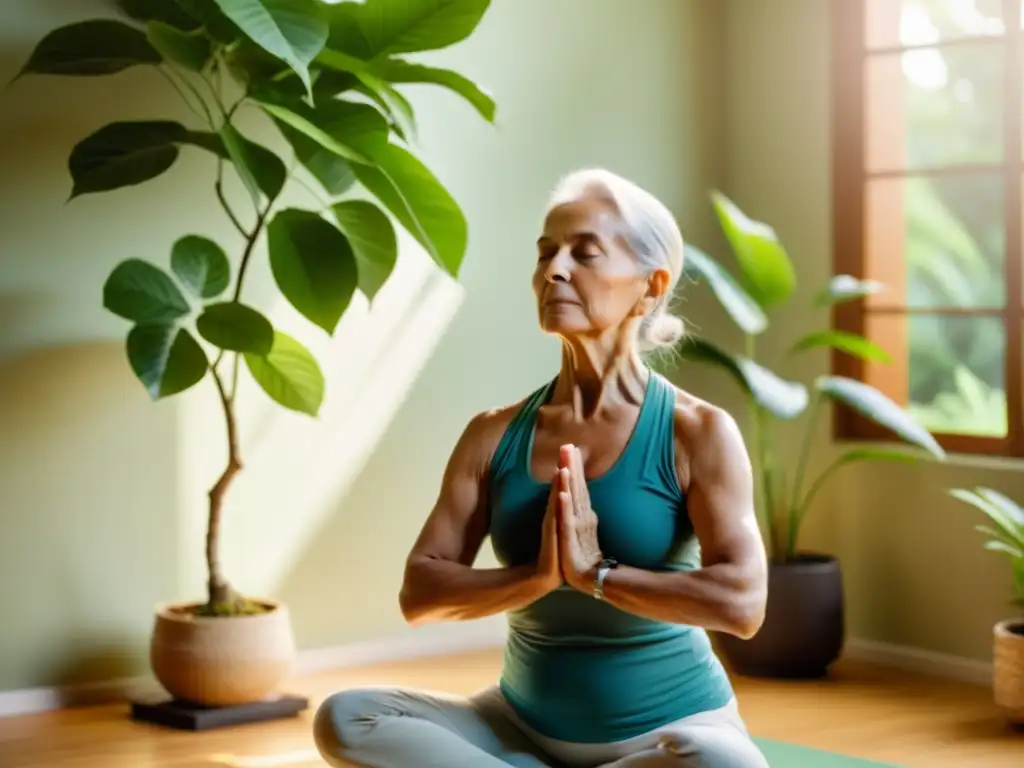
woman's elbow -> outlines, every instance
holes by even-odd
[[[723,630],[743,640],[749,640],[757,634],[763,624],[765,618],[767,599],[767,589],[765,584],[757,584],[747,585],[732,595],[723,617],[726,625]]]
[[[413,627],[418,627],[429,622],[429,610],[420,593],[414,586],[417,581],[416,575],[412,572],[414,563],[410,563],[407,567],[406,573],[398,597],[399,608],[406,623]]]

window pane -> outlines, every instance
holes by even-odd
[[[926,44],[964,37],[1001,35],[1003,31],[1001,0],[867,0],[865,14],[865,32],[868,47],[875,48]]]
[[[989,317],[948,317],[924,315],[869,315],[865,319],[865,335],[891,355],[892,363],[871,363],[865,367],[865,381],[908,408],[917,421],[933,432],[993,437],[1005,437],[1007,432],[1007,416],[1004,368],[1005,333],[1002,319]]]
[[[864,260],[865,277],[883,282],[888,289],[867,299],[868,307],[997,309],[1005,307],[1003,177],[997,172],[977,172],[944,176],[876,179],[868,183],[866,193],[865,249]]]
[[[941,167],[949,165],[1000,162],[1003,158],[1004,51],[1002,45],[980,45],[972,44],[946,48],[932,48],[869,57],[865,63],[866,102],[865,107],[866,161],[868,171],[875,172]]]

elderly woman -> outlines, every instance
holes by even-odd
[[[562,341],[561,367],[556,376],[513,405],[478,414],[467,425],[448,462],[438,498],[409,556],[399,603],[409,623],[470,620],[506,612],[509,630],[500,680],[470,698],[391,687],[355,688],[329,697],[317,711],[314,728],[317,747],[330,765],[381,768],[492,768],[511,766],[762,768],[768,764],[747,733],[727,673],[710,647],[708,629],[750,638],[761,625],[766,595],[766,560],[753,508],[751,467],[740,432],[729,414],[673,385],[644,362],[643,352],[677,343],[684,327],[666,308],[683,266],[683,238],[670,212],[649,193],[608,171],[588,170],[568,175],[555,190],[538,242],[533,284],[541,329]],[[502,568],[474,568],[476,555],[488,535]]]

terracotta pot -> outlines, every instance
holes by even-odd
[[[1009,723],[1018,728],[1024,728],[1024,620],[1017,619],[998,622],[994,628],[994,677],[993,682],[995,703],[1004,713]]]
[[[195,603],[166,604],[158,607],[151,639],[150,661],[153,672],[160,684],[176,699],[206,706],[223,706],[249,703],[273,697],[283,679],[290,673],[295,655],[295,643],[288,610],[284,604],[260,599],[260,603],[269,607],[266,613],[227,617],[207,617],[194,615]]]
[[[766,613],[761,629],[754,637],[744,640],[731,635],[719,634],[716,643],[728,667],[740,675],[775,678],[821,678],[827,675],[830,665],[839,657],[843,647],[845,631],[844,600],[841,570],[838,561],[831,555],[801,552],[791,562],[770,564]]]

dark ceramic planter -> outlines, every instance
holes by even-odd
[[[792,562],[770,565],[768,595],[765,620],[754,638],[744,640],[731,635],[719,634],[716,643],[728,666],[739,675],[758,677],[787,678],[818,678],[826,676],[830,665],[838,658],[842,650],[845,632],[842,577],[838,561],[833,556],[802,552]]]

